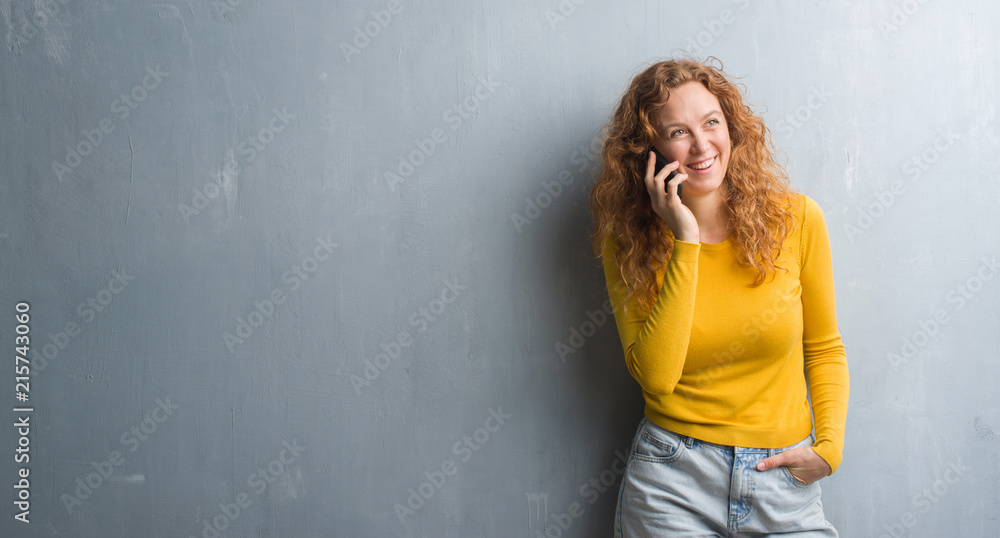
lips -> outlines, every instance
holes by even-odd
[[[695,170],[704,170],[708,168],[714,164],[718,156],[711,157],[713,158],[687,165],[685,165],[689,168]]]

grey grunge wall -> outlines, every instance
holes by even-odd
[[[794,187],[823,207],[833,248],[838,316],[852,377],[844,464],[821,483],[826,514],[844,536],[995,536],[1000,510],[998,351],[1000,141],[997,125],[1000,7],[986,0],[615,2],[564,0],[497,2],[208,0],[204,1],[8,0],[0,1],[0,171],[0,373],[0,536],[300,537],[609,537],[620,475],[642,407],[641,393],[626,369],[599,262],[590,253],[587,196],[598,164],[599,132],[632,76],[651,62],[679,53],[719,57],[770,127]]]

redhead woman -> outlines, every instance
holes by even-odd
[[[849,388],[848,368],[836,316],[831,249],[824,214],[814,199],[791,190],[785,170],[775,162],[768,129],[745,103],[739,87],[720,68],[709,63],[685,59],[655,63],[634,78],[605,129],[602,172],[590,195],[595,224],[593,247],[602,260],[627,368],[641,389],[645,403],[620,488],[615,523],[615,537],[756,536],[837,537],[838,533],[824,516],[819,480],[837,471],[842,459]],[[657,154],[668,164],[658,169]]]

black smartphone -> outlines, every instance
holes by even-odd
[[[654,153],[656,159],[654,175],[659,173],[663,167],[670,163],[658,152],[651,148],[649,151]],[[675,170],[670,172],[664,181],[666,191],[668,186],[665,184],[677,175],[677,171]],[[682,184],[677,186],[677,193],[679,197],[682,197]]]

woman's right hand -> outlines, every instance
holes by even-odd
[[[675,239],[687,242],[696,243],[700,242],[700,234],[697,221],[690,209],[684,205],[677,193],[677,186],[688,178],[687,174],[679,173],[666,184],[666,190],[664,186],[664,181],[671,171],[679,169],[680,165],[679,161],[674,161],[665,166],[654,176],[656,155],[650,150],[648,160],[645,181],[651,200],[652,208],[671,230]]]

